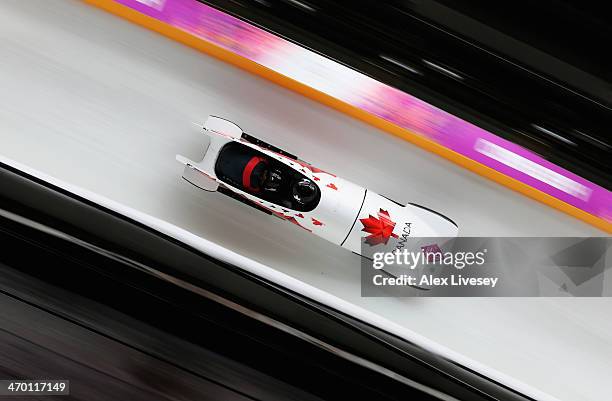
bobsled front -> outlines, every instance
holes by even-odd
[[[413,204],[402,205],[378,194],[368,190],[363,205],[351,230],[342,246],[356,253],[363,254],[363,251],[389,252],[402,249],[408,238],[423,238],[423,245],[432,242],[426,238],[432,237],[453,238],[458,235],[458,227],[452,220],[443,215],[421,206]]]

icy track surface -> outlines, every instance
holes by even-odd
[[[182,167],[173,157],[178,153],[195,159],[202,152],[202,136],[190,122],[202,122],[209,113],[227,117],[251,133],[321,167],[399,201],[422,204],[446,214],[459,224],[462,235],[538,236],[542,235],[585,236],[604,234],[579,221],[479,177],[423,150],[304,98],[104,12],[72,0],[4,0],[0,2],[0,154],[178,226],[389,319],[510,377],[563,400],[602,400],[612,392],[612,299],[366,299],[359,296],[359,257],[294,227],[220,195],[201,192],[180,179]]]

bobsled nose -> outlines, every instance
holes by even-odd
[[[447,217],[443,215],[438,215],[435,217],[439,220],[435,223],[436,236],[445,237],[457,237],[459,231],[458,227],[454,221]]]
[[[430,237],[448,237],[453,238],[457,236],[459,231],[458,225],[451,219],[441,213],[417,204],[410,203],[406,206],[417,218],[421,223],[421,229],[419,233],[415,233],[417,236]]]

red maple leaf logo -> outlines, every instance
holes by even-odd
[[[392,233],[396,223],[391,220],[389,214],[386,210],[379,209],[378,218],[371,215],[367,218],[360,220],[364,227],[361,230],[370,234],[366,238],[365,242],[372,246],[380,244],[384,244],[386,245],[390,237],[398,238],[399,235]]]
[[[333,174],[313,166],[312,165],[308,163],[298,159],[299,160],[294,160],[295,162],[304,168],[308,169],[309,170],[314,174],[315,173],[324,173],[334,177],[336,177],[337,176]]]
[[[310,170],[314,173],[322,173],[327,174],[331,176],[336,177],[336,175],[323,170],[310,165]]]
[[[283,214],[284,213],[273,210],[274,205],[266,206],[264,203],[259,206],[269,211],[274,215],[280,218],[288,221],[294,224],[307,231],[312,232],[311,230],[303,226],[292,216]],[[300,213],[299,212],[298,216],[303,218],[304,216]]]
[[[311,230],[303,226],[292,216],[285,216],[285,219],[303,229],[307,231],[312,232]]]

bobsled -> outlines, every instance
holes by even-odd
[[[437,237],[452,238],[458,235],[458,227],[451,219],[439,213],[419,205],[409,203],[404,205],[312,165],[287,152],[246,133],[237,125],[221,117],[210,116],[200,128],[208,138],[201,161],[193,161],[177,154],[176,159],[185,166],[182,177],[191,184],[205,191],[219,192],[254,208],[287,221],[322,238],[358,254],[363,255],[373,250],[386,252],[401,248],[408,237]]]

